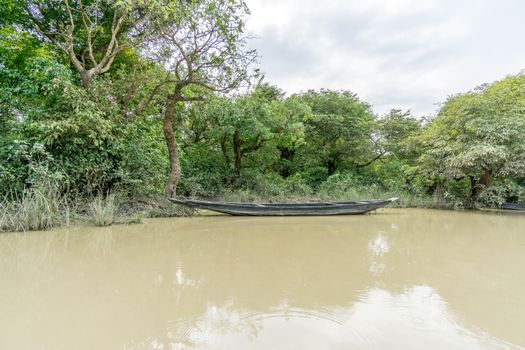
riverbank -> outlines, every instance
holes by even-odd
[[[37,187],[14,199],[4,198],[0,203],[0,232],[19,231],[45,230],[82,222],[97,226],[107,226],[117,224],[133,224],[142,223],[144,218],[192,216],[193,210],[179,205],[175,205],[163,197],[136,198],[117,193],[89,198],[77,198],[73,196],[61,194],[50,188],[41,188]],[[455,209],[462,208],[458,203],[448,202],[438,205],[431,196],[426,196],[405,192],[385,191],[373,186],[366,188],[354,188],[342,191],[323,192],[309,195],[293,193],[274,195],[263,194],[252,191],[241,190],[228,192],[212,200],[262,203],[328,201],[361,200],[399,197],[399,199],[389,207],[407,208]]]
[[[135,224],[142,223],[144,218],[189,216],[192,212],[187,209],[173,204],[164,198],[146,198],[142,199],[126,198],[121,195],[111,194],[107,196],[100,196],[90,199],[62,196],[58,197],[33,190],[30,194],[13,200],[6,200],[0,201],[0,232],[46,230],[77,223],[84,222],[96,226],[108,226],[116,224]]]

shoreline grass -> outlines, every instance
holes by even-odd
[[[333,193],[321,192],[307,195],[301,194],[296,194],[274,195],[270,196],[249,191],[240,190],[225,193],[219,200],[241,202],[287,202],[330,201],[342,201],[384,199],[395,197],[400,198],[391,206],[406,208],[427,208],[454,209],[454,204],[448,202],[442,205],[436,204],[431,196],[423,196],[407,192],[393,191],[387,191],[371,187],[373,188],[359,188]]]
[[[142,224],[145,218],[180,217],[193,215],[193,210],[179,205],[174,204],[164,198],[131,198],[117,194],[99,195],[88,201],[59,194],[58,190],[49,189],[45,191],[38,187],[27,191],[23,195],[13,200],[6,198],[0,201],[0,232],[43,230],[51,229],[76,222],[88,222],[96,226],[108,226],[118,224]],[[389,206],[396,208],[422,208],[451,210],[459,208],[454,202],[447,202],[442,205],[437,205],[431,196],[425,196],[403,191],[387,191],[373,185],[365,187],[355,187],[344,190],[320,191],[316,193],[272,193],[271,195],[245,190],[229,191],[213,200],[249,202],[285,202],[362,200],[369,199],[382,199],[394,197],[399,197],[398,201]]]
[[[60,195],[57,187],[49,183],[40,186],[36,186],[27,190],[21,195],[9,200],[7,196],[0,201],[0,232],[5,231],[19,231],[42,230],[52,229],[61,225],[69,223],[70,210],[68,201]]]
[[[101,195],[96,196],[93,200],[89,205],[89,221],[93,223],[96,226],[108,226],[112,225],[115,221],[116,215],[119,205],[117,197],[113,194],[109,194],[105,197]]]

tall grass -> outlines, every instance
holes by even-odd
[[[246,202],[290,202],[313,201],[346,201],[359,200],[382,199],[397,197],[400,199],[391,205],[401,207],[416,207],[435,208],[437,206],[431,196],[402,189],[388,189],[378,184],[373,184],[360,183],[350,176],[336,174],[324,182],[314,189],[310,187],[300,178],[276,179],[268,179],[262,178],[258,179],[257,185],[250,189],[247,188],[224,192],[222,199],[227,201]]]
[[[399,191],[385,190],[375,186],[363,186],[361,187],[354,187],[339,191],[320,191],[308,195],[292,193],[275,195],[246,190],[240,190],[228,192],[224,194],[222,199],[226,201],[241,202],[291,202],[314,201],[352,201],[378,199],[385,199],[395,197],[400,199],[391,205],[398,207],[435,208],[452,208],[452,206],[438,206],[431,196],[418,194],[407,191]]]
[[[412,192],[405,190],[393,190],[385,189],[377,185],[373,184],[371,185],[353,186],[345,189],[337,188],[325,189],[321,189],[318,194],[320,198],[324,199],[341,200],[358,200],[385,199],[395,197],[400,198],[392,205],[399,207],[409,207],[430,208],[434,208],[438,207],[431,196]]]
[[[11,229],[10,228],[14,225],[12,223],[12,219],[10,207],[8,202],[7,199],[3,199],[0,203],[0,232],[6,231]]]
[[[107,226],[112,225],[115,221],[117,211],[119,207],[119,202],[117,198],[114,194],[108,194],[105,198],[101,195],[97,196],[89,205],[89,210],[90,220],[97,226]]]
[[[192,216],[194,213],[194,209],[190,208],[180,205],[176,205],[162,197],[151,203],[151,208],[147,211],[146,216],[150,218],[173,217],[181,217]]]
[[[61,197],[60,192],[57,185],[51,181],[44,181],[38,183],[27,189],[21,195],[10,197],[4,197],[0,202],[0,231],[15,231],[44,230],[53,228],[59,226],[64,222],[68,222],[69,218],[69,207],[67,201]]]

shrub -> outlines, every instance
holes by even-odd
[[[178,187],[178,193],[184,196],[211,198],[219,196],[223,194],[225,188],[233,182],[233,172],[224,161],[220,153],[211,151],[202,146],[198,145],[181,152],[182,177]]]
[[[31,173],[30,176],[31,181],[26,188],[21,194],[14,194],[13,197],[5,196],[0,204],[0,231],[16,231],[43,230],[56,227],[69,220],[69,208],[67,200],[61,194],[59,183],[57,178],[47,173],[48,169],[46,165],[36,164],[30,164]]]
[[[498,207],[505,202],[517,202],[521,201],[525,199],[525,188],[519,185],[512,181],[508,180],[508,181],[501,182],[494,184],[488,188],[484,189],[480,196],[478,201],[478,205],[492,207]]]
[[[318,191],[319,195],[323,197],[331,197],[340,198],[347,197],[351,190],[364,187],[362,181],[352,173],[345,173],[343,174],[339,173],[331,176],[324,182],[319,186]]]
[[[110,194],[105,197],[99,195],[90,203],[89,208],[90,218],[93,223],[98,226],[109,226],[115,222],[116,211],[117,211],[119,206],[115,194]]]

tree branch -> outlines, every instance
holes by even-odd
[[[88,56],[93,65],[93,66],[97,66],[98,63],[97,63],[94,55],[93,48],[92,30],[93,28],[91,20],[86,16],[85,12],[84,7],[81,0],[79,0],[81,18],[87,33],[87,38]],[[88,22],[89,20],[89,24],[88,26]]]

